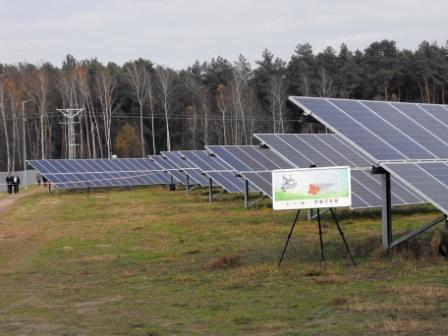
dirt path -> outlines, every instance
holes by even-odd
[[[45,189],[39,188],[32,188],[28,190],[27,191],[23,190],[18,194],[16,194],[8,195],[2,198],[0,198],[0,213],[1,213],[6,210],[11,206],[17,201],[23,198],[36,193],[45,191]]]

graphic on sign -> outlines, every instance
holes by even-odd
[[[273,198],[273,210],[300,209],[346,207],[351,206],[351,190],[350,167],[328,167],[324,168],[314,168],[274,170],[272,174]]]

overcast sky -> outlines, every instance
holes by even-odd
[[[337,49],[343,41],[353,50],[365,48],[371,42],[383,39],[396,39],[399,48],[415,49],[422,40],[444,44],[448,37],[448,0],[332,0],[111,0],[0,0],[0,63],[14,63],[23,62],[40,63],[47,60],[59,66],[65,55],[69,53],[80,59],[95,57],[104,62],[111,61],[121,63],[141,57],[178,69],[192,64],[195,60],[206,61],[218,55],[234,60],[242,53],[252,62],[260,58],[261,52],[268,47],[275,55],[288,60],[298,43],[310,42],[316,52],[329,45]]]

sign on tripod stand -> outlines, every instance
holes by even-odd
[[[326,208],[347,207],[351,206],[351,186],[350,167],[331,167],[275,170],[272,172],[273,202],[273,210],[302,209],[311,209]]]

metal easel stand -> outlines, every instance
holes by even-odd
[[[333,220],[336,226],[340,236],[346,249],[348,255],[353,265],[357,265],[354,259],[348,244],[346,240],[342,229],[336,216],[335,212],[332,207],[327,210],[330,211]],[[278,266],[280,266],[284,257],[286,250],[290,240],[301,210],[299,209],[296,213],[293,219],[292,224],[290,231],[286,240],[282,251],[281,256],[278,262]],[[318,222],[319,236],[320,245],[321,259],[324,263],[325,259],[326,261],[325,257],[323,239],[322,235],[323,235],[322,227],[321,222],[321,214],[319,210],[320,209],[316,209],[316,214]]]

